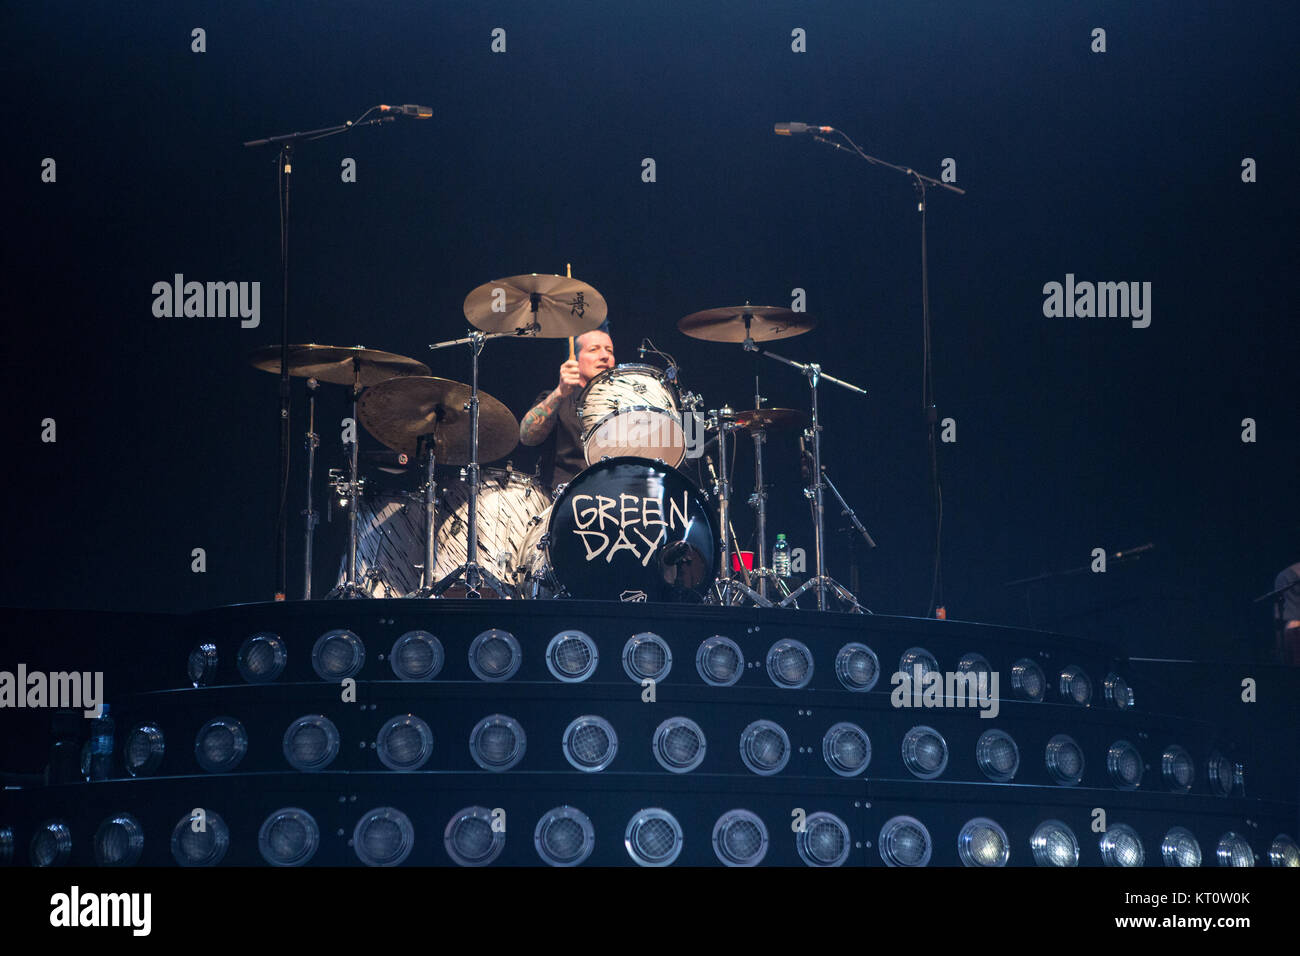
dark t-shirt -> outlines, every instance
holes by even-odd
[[[541,453],[541,480],[553,490],[558,484],[567,482],[587,467],[581,440],[581,430],[577,412],[577,400],[580,392],[576,391],[560,401],[557,412],[557,420],[551,434],[538,447]],[[531,407],[537,407],[553,390],[547,389],[538,395]]]

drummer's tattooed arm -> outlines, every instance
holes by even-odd
[[[555,389],[525,415],[520,426],[520,440],[523,445],[532,446],[542,443],[551,433],[555,426],[559,405],[562,400],[558,389]]]

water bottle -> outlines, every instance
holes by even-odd
[[[91,737],[90,780],[102,780],[110,777],[114,742],[114,722],[109,712],[109,704],[103,704],[101,716],[92,721]]]
[[[778,577],[785,578],[790,577],[790,551],[788,543],[784,534],[778,534],[773,551],[773,569]]]

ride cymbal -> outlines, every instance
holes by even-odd
[[[743,343],[748,337],[757,342],[777,340],[802,334],[816,326],[816,320],[804,313],[796,313],[784,307],[746,305],[742,306],[718,308],[697,312],[681,318],[677,324],[678,329],[688,336],[707,341],[734,343]]]
[[[471,291],[464,301],[464,313],[471,325],[485,332],[511,332],[543,338],[563,338],[580,335],[601,325],[607,315],[607,305],[602,295],[592,286],[579,280],[557,275],[529,274],[500,279],[485,283]]]
[[[372,386],[397,376],[428,376],[431,369],[418,361],[398,354],[361,347],[339,347],[315,344],[298,344],[288,346],[289,374],[293,377],[312,378],[332,384],[351,385],[354,381],[354,361],[360,364],[360,381],[362,386]],[[280,372],[281,348],[278,344],[255,349],[250,355],[250,362],[255,368],[276,374]]]

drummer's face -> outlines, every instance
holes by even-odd
[[[612,341],[605,332],[593,331],[581,335],[575,342],[580,375],[584,385],[602,371],[614,367],[615,363]]]

